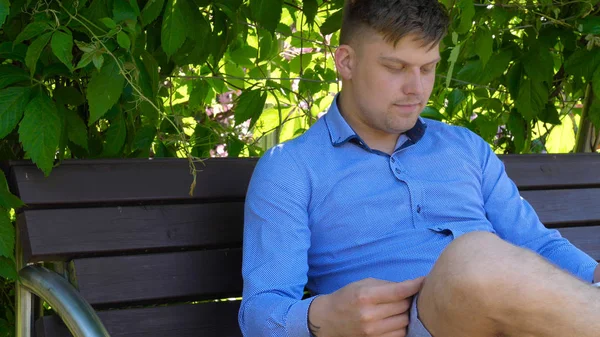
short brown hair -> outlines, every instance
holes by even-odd
[[[340,44],[347,44],[357,35],[364,32],[365,28],[369,28],[383,35],[384,40],[395,45],[401,39],[407,35],[414,34],[426,45],[440,42],[448,32],[449,18],[445,7],[436,0],[346,0],[343,17],[340,39]]]

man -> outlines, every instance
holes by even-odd
[[[442,6],[435,0],[351,0],[346,3],[336,65],[344,86],[326,115],[303,135],[268,151],[259,161],[250,184],[246,202],[243,264],[244,292],[238,321],[245,336],[343,337],[360,336],[409,336],[414,337],[567,336],[590,337],[600,335],[600,291],[589,284],[600,277],[599,264],[560,236],[557,231],[546,229],[505,173],[503,165],[483,140],[466,129],[418,118],[432,91],[439,54],[439,42],[446,33],[448,19]],[[303,299],[305,286],[311,295]]]

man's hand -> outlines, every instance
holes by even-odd
[[[316,337],[338,337],[369,336],[402,337],[406,335],[412,298],[421,289],[424,278],[397,283],[369,278],[348,285],[331,294],[317,297],[312,303],[309,309],[309,328]]]

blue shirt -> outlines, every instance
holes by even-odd
[[[504,240],[535,251],[583,280],[592,282],[596,261],[572,245],[555,230],[546,229],[528,202],[521,198],[515,185],[507,176],[502,163],[483,139],[466,129],[420,118],[414,128],[399,137],[396,151],[391,155],[371,149],[361,140],[341,115],[334,100],[327,114],[319,120],[302,136],[271,149],[259,160],[248,189],[245,210],[243,261],[244,290],[239,316],[240,327],[245,337],[272,336],[308,337],[307,316],[309,306],[314,297],[302,299],[305,286],[314,295],[331,293],[352,282],[371,277],[392,281],[402,281],[427,275],[442,251],[453,239],[465,233],[478,230],[495,233]]]

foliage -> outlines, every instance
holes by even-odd
[[[340,88],[333,62],[333,50],[339,42],[342,0],[0,0],[0,159],[32,159],[47,176],[55,165],[67,158],[199,157],[260,155],[266,147],[302,134],[327,108]],[[515,153],[544,152],[555,132],[570,133],[562,125],[572,125],[575,129],[588,120],[600,130],[600,0],[485,1],[465,0],[443,0],[454,22],[442,46],[442,58],[431,102],[422,115],[471,128],[489,142],[497,152]],[[15,280],[14,229],[8,211],[20,206],[20,201],[8,192],[4,176],[0,176],[0,277]],[[0,286],[0,319],[0,334],[10,334],[13,314],[8,285]],[[585,108],[587,119],[579,116]]]

